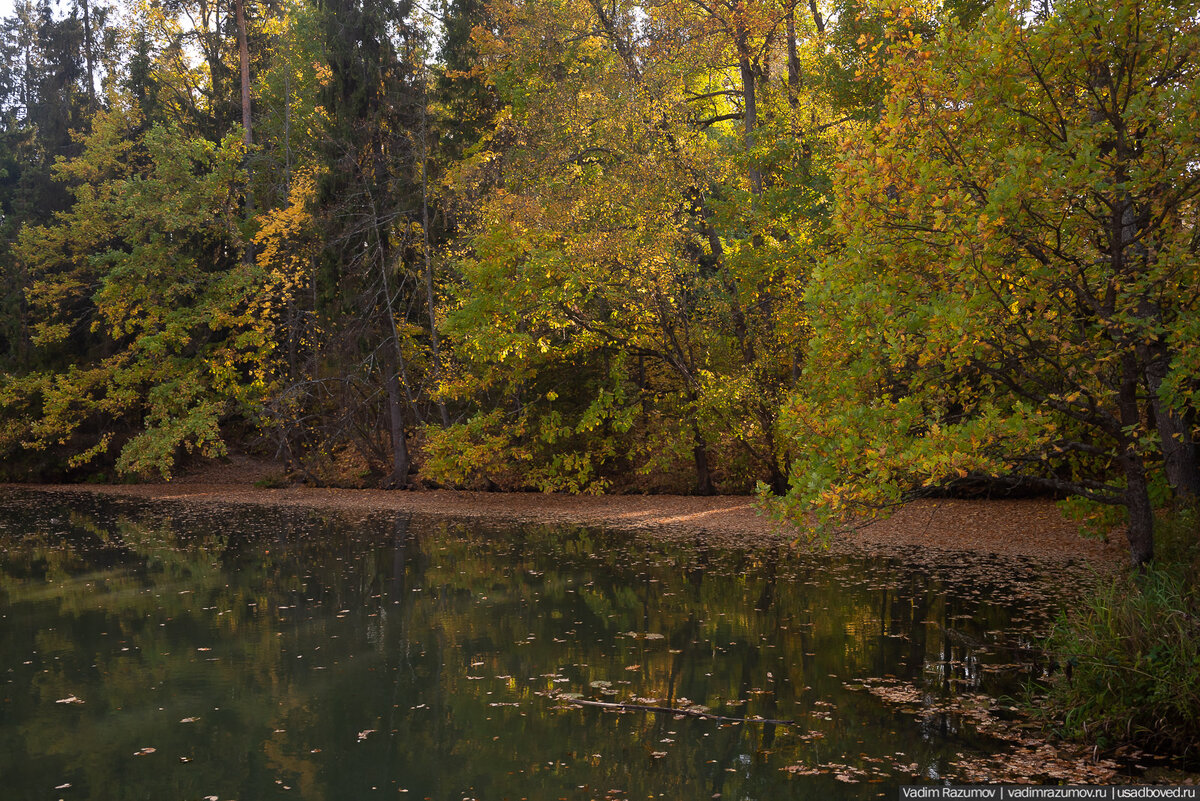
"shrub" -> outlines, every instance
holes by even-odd
[[[1195,540],[1196,514],[1188,512],[1175,515],[1160,526],[1162,543],[1158,560],[1142,571],[1126,573],[1107,582],[1058,620],[1049,638],[1049,647],[1065,667],[1050,686],[1045,712],[1055,720],[1063,735],[1109,748],[1126,744],[1187,759],[1197,759],[1200,746],[1200,594],[1194,589],[1200,576],[1200,551]]]

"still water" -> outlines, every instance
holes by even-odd
[[[1032,670],[1019,649],[1056,611],[1033,567],[985,561],[933,568],[890,559],[727,552],[641,542],[622,534],[556,527],[489,527],[392,514],[366,516],[327,511],[154,503],[79,494],[0,489],[0,797],[11,799],[184,800],[350,799],[792,799],[897,797],[897,785],[945,777],[963,779],[971,763],[1001,757],[1008,746],[947,700],[986,704],[1003,719],[1006,703],[986,700],[1020,692]],[[573,700],[688,709],[692,715],[577,705]]]

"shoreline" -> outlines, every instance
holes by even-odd
[[[239,482],[183,482],[119,485],[7,484],[3,487],[54,493],[82,493],[163,501],[329,509],[356,512],[399,511],[450,519],[519,524],[595,526],[666,541],[750,550],[804,546],[802,530],[760,513],[752,496],[612,495],[583,496],[531,493],[494,493],[448,490],[389,490],[294,487],[270,490]],[[1117,535],[1103,540],[1081,536],[1077,523],[1064,518],[1053,501],[1040,499],[1004,500],[926,499],[906,504],[889,517],[836,536],[829,550],[880,555],[923,553],[928,562],[952,562],[957,554],[980,554],[1052,564],[1081,563],[1112,570],[1128,561],[1127,548]]]

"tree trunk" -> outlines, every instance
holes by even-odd
[[[748,55],[744,54],[739,57],[739,65],[744,95],[744,144],[748,161],[748,176],[752,192],[755,196],[762,194],[762,179],[761,174],[753,162],[753,151],[755,144],[755,129],[757,125],[757,113],[756,80],[753,67]]]
[[[386,383],[389,411],[390,433],[392,445],[392,474],[388,482],[389,488],[404,488],[408,486],[409,457],[404,426],[404,400],[401,393],[399,377],[397,369],[389,369]]]
[[[1140,567],[1150,562],[1154,555],[1153,514],[1149,497],[1143,462],[1140,453],[1134,454],[1125,453],[1121,460],[1125,470],[1126,482],[1125,498],[1129,516],[1127,536],[1131,551],[1131,560],[1134,565]]]
[[[776,444],[773,431],[774,417],[770,408],[766,404],[759,402],[758,407],[758,417],[763,430],[768,471],[768,482],[773,493],[778,496],[786,495],[790,486],[788,475],[788,469],[786,464],[781,467],[776,451]]]
[[[427,119],[428,88],[426,84],[423,90],[421,116],[421,186],[423,253],[424,258],[426,298],[430,330],[431,358],[435,380],[441,382],[442,374],[439,341],[436,322],[434,287],[429,226],[427,171],[428,156],[427,149],[427,138],[428,134]],[[443,428],[449,428],[450,421],[444,400],[440,398],[437,401]]]
[[[1177,498],[1188,504],[1200,496],[1200,470],[1190,422],[1161,397],[1162,385],[1168,374],[1171,356],[1168,346],[1155,331],[1163,321],[1162,309],[1149,294],[1144,294],[1138,304],[1136,319],[1140,324],[1134,333],[1136,356],[1141,366],[1160,442],[1166,476]],[[1138,208],[1126,194],[1120,197],[1119,243],[1122,263],[1127,263],[1145,273],[1151,271],[1153,257],[1142,236],[1149,224],[1149,211],[1145,208]]]
[[[89,0],[81,0],[81,8],[83,16],[84,41],[85,49],[84,53],[87,77],[87,89],[90,115],[94,115],[96,111],[96,104],[94,83],[93,54],[93,41],[90,17],[90,5]]]
[[[385,326],[393,346],[395,363],[398,367],[398,373],[403,395],[412,411],[417,425],[424,425],[424,419],[413,398],[404,351],[396,318],[396,311],[393,305],[394,301],[390,286],[387,261],[384,255],[384,244],[386,240],[386,233],[381,229],[379,212],[368,184],[367,190],[373,222],[371,229],[376,246],[375,251],[378,255],[377,262],[380,273],[383,295],[381,310],[386,316]],[[396,370],[389,372],[396,374]]]
[[[240,64],[241,111],[243,128],[243,143],[246,153],[243,157],[244,164],[253,143],[252,130],[252,121],[250,69],[246,20],[244,10],[244,0],[235,0],[235,12]],[[248,180],[245,195],[245,215],[248,220],[254,216],[254,200],[251,185]],[[254,258],[252,242],[247,244],[243,257],[243,262],[250,263]]]
[[[693,424],[693,433],[694,439],[693,454],[697,479],[696,494],[706,496],[715,494],[707,454],[707,444],[697,425]]]
[[[1139,567],[1151,561],[1154,554],[1153,512],[1150,501],[1146,476],[1144,459],[1139,442],[1135,436],[1122,433],[1119,460],[1126,480],[1125,503],[1129,517],[1127,535],[1131,551],[1132,564]],[[1133,352],[1127,351],[1122,358],[1122,375],[1118,397],[1119,415],[1123,431],[1136,431],[1142,422],[1137,396],[1140,380],[1138,360]]]
[[[1162,399],[1161,388],[1168,371],[1169,355],[1165,344],[1157,340],[1152,343],[1138,345],[1138,354],[1144,368],[1147,388],[1155,418],[1156,428],[1160,438],[1166,476],[1177,499],[1185,503],[1191,503],[1200,498],[1200,468],[1198,464],[1196,444],[1193,439],[1191,422]]]
[[[799,97],[800,69],[797,47],[797,40],[795,24],[795,11],[794,7],[789,10],[786,20],[787,50],[788,60],[788,100],[793,109],[797,108]]]
[[[244,0],[235,0],[235,8],[237,35],[240,63],[240,81],[243,133],[243,143],[247,149],[252,145],[252,126],[250,69],[247,30],[244,9]]]
[[[634,84],[640,84],[642,80],[641,68],[638,63],[635,50],[618,26],[618,18],[616,13],[608,13],[602,0],[591,0],[592,6],[602,27],[617,51],[625,65],[631,80]]]
[[[816,0],[809,0],[809,7],[813,17],[815,27],[818,35],[823,35],[825,32],[825,24],[818,8]]]

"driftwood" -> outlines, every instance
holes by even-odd
[[[704,719],[725,722],[772,724],[780,725],[797,725],[795,720],[782,720],[758,718],[732,717],[718,715],[693,709],[626,703],[596,701],[564,697],[559,697],[559,701],[564,701],[575,705],[622,711],[648,711],[662,714],[683,715]]]

